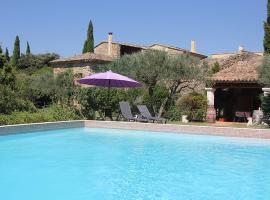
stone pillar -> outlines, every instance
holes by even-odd
[[[264,91],[264,96],[270,95],[270,88],[262,88],[263,93]]]
[[[208,104],[206,118],[207,122],[209,122],[214,123],[216,120],[216,111],[214,107],[214,98],[215,88],[205,88],[205,89],[207,92],[207,98]]]

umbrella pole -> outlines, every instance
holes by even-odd
[[[111,121],[112,119],[112,114],[110,100],[110,92],[111,88],[110,85],[110,81],[109,79],[108,94],[107,99],[108,97],[107,101],[107,105],[108,103],[107,108],[105,112],[107,113],[105,113],[105,117],[106,119]]]

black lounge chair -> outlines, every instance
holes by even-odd
[[[127,102],[126,102],[122,101],[124,102],[119,102],[121,113],[122,116],[129,121],[135,121],[144,122],[148,122],[148,120],[146,119],[144,119],[140,117],[135,118],[132,114],[131,111],[130,104]]]
[[[154,122],[156,121],[157,122],[165,123],[166,125],[167,119],[160,117],[153,117],[146,106],[147,105],[137,105],[138,110],[139,110],[141,115],[149,121]]]

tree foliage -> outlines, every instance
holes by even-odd
[[[268,54],[270,53],[270,0],[268,0],[267,7],[267,19],[264,23],[264,33],[265,31],[264,40],[264,51],[267,55]]]
[[[212,74],[214,74],[220,71],[220,66],[219,62],[216,61],[213,65],[211,69]]]
[[[6,47],[5,54],[5,59],[8,61],[10,61],[10,58],[8,49]]]
[[[31,53],[30,46],[28,42],[27,40],[27,42],[26,55],[30,55]]]
[[[2,70],[1,69],[0,80],[0,94],[1,92],[0,99],[0,113],[9,114],[15,111],[25,111],[23,110],[31,111],[35,110],[35,108],[32,102],[27,99],[24,99],[21,94],[21,91],[17,89],[16,82],[16,75],[13,68],[10,64],[6,64]]]
[[[179,110],[180,110],[182,114],[187,115],[189,120],[194,121],[203,121],[206,115],[207,105],[207,99],[205,95],[199,93],[193,92],[192,93],[185,95],[177,102],[177,106]]]
[[[29,43],[27,42],[26,54],[20,54],[20,41],[18,36],[17,36],[14,43],[14,48],[12,57],[10,61],[8,49],[3,53],[1,50],[0,57],[0,124],[28,123],[31,122],[63,120],[76,119],[80,118],[74,105],[76,87],[74,84],[74,75],[70,72],[64,73],[58,76],[54,76],[50,61],[57,59],[59,55],[53,53],[39,54],[37,55],[31,54]]]
[[[82,53],[93,52],[94,52],[94,42],[93,29],[93,25],[91,19],[88,26],[87,35],[87,39],[85,40],[83,48]]]
[[[10,64],[6,64],[1,72],[0,77],[0,84],[4,85],[13,89],[14,89],[15,85],[16,78],[15,73],[13,68]]]
[[[91,119],[98,119],[96,118],[104,119],[106,110],[108,108],[108,104],[111,105],[111,110],[113,115],[117,118],[119,117],[119,102],[122,101],[126,101],[130,102],[132,107],[134,107],[134,104],[138,103],[138,97],[142,95],[142,90],[140,89],[118,89],[112,88],[111,91],[110,99],[107,98],[107,93],[108,89],[107,88],[97,87],[91,87],[87,88],[78,88],[76,96],[77,96],[77,99],[80,104],[80,110],[81,114],[84,118]]]
[[[270,116],[270,95],[266,95],[268,96],[263,96],[261,100],[262,100],[262,105],[261,103],[262,110],[264,114],[264,115],[269,116]]]
[[[34,123],[40,122],[59,121],[70,120],[79,119],[76,110],[71,107],[67,106],[62,106],[54,104],[52,106],[40,109],[34,112],[22,111],[17,111],[10,114],[0,114],[0,125],[13,124]]]
[[[155,112],[159,116],[163,114],[165,110],[171,103],[176,96],[181,93],[182,90],[188,88],[192,89],[201,81],[203,80],[203,70],[199,66],[199,60],[187,54],[171,55],[164,51],[150,50],[146,50],[142,52],[129,55],[125,55],[119,59],[114,61],[109,64],[99,68],[99,70],[106,70],[110,69],[113,71],[129,76],[143,83],[147,91],[149,105],[151,110]],[[155,102],[154,91],[155,87],[161,84],[166,92],[166,94],[162,100],[159,109],[155,108],[154,103]]]
[[[18,62],[18,69],[22,69],[26,72],[31,73],[29,74],[36,72],[36,70],[46,67],[50,67],[51,66],[50,61],[54,60],[60,57],[59,56],[59,55],[52,53],[48,53],[44,54],[40,54],[36,55],[31,54],[27,55],[22,54],[21,57]]]
[[[264,57],[262,65],[258,68],[259,80],[261,83],[267,86],[270,86],[270,55],[264,55]]]
[[[265,53],[263,63],[258,69],[259,79],[259,81],[263,84],[267,86],[270,86],[270,0],[268,0],[267,7],[267,19],[264,23],[264,29],[265,33],[264,38],[264,51]]]
[[[1,45],[0,47],[0,69],[4,67],[2,66],[4,66],[6,61],[5,54],[4,56],[1,48]]]
[[[28,111],[32,112],[36,110],[36,109],[32,102],[21,97],[17,92],[17,91],[9,87],[4,85],[0,85],[0,94],[1,92],[0,99],[0,113],[7,114],[11,114],[12,112],[19,111]]]
[[[17,34],[14,44],[14,46],[12,58],[12,64],[15,68],[16,66],[17,68],[18,64],[20,57],[20,40],[18,35]]]

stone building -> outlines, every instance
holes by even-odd
[[[90,72],[91,73],[93,68],[98,66],[98,65],[107,63],[113,60],[111,56],[99,54],[92,53],[88,52],[81,55],[78,55],[70,57],[57,59],[50,62],[52,65],[54,74],[58,74],[64,72],[68,70],[72,70],[72,72],[80,77],[88,76]]]
[[[197,58],[202,59],[206,58],[207,56],[196,52],[196,42],[194,41],[191,42],[191,50],[184,49],[167,45],[159,44],[154,44],[149,46],[145,46],[118,42],[114,42],[112,38],[112,33],[108,33],[108,41],[103,41],[96,45],[94,49],[94,53],[87,53],[75,56],[65,58],[61,58],[50,62],[54,69],[54,75],[65,71],[71,69],[75,74],[79,74],[79,76],[85,76],[90,74],[95,67],[101,64],[107,63],[122,56],[126,54],[130,54],[142,51],[148,49],[163,50],[173,54],[177,54],[188,53]]]
[[[259,52],[249,52],[240,47],[237,53],[216,54],[204,60],[211,64],[217,61],[222,69],[211,77],[212,84],[212,88],[206,88],[208,101],[207,121],[213,122],[217,119],[222,119],[222,121],[246,121],[248,117],[251,117],[254,111],[259,109],[261,103],[260,100],[260,95],[269,91],[269,88],[265,88],[258,80],[258,67],[262,64],[263,58],[263,54]]]
[[[193,39],[191,42],[191,48],[192,49],[188,50],[181,48],[168,45],[160,44],[159,43],[149,46],[149,49],[162,50],[167,52],[171,54],[180,54],[187,53],[191,55],[200,59],[204,59],[208,57],[204,55],[196,52],[196,43]]]

